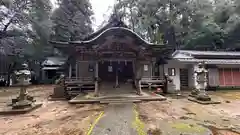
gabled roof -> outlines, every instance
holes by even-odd
[[[121,27],[112,27],[110,28],[109,28],[101,32],[100,34],[96,35],[94,34],[90,40],[80,41],[71,41],[68,43],[73,44],[89,44],[93,45],[94,44],[98,44],[96,43],[102,39],[99,38],[104,38],[110,35],[117,35],[121,36],[122,33],[125,33],[124,36],[128,35],[133,37],[137,39],[138,39],[138,44],[145,45],[156,45],[145,40],[141,37],[135,32],[127,28]]]
[[[84,37],[83,41],[87,41],[92,39],[99,35],[104,31],[108,29],[113,27],[117,27],[128,28],[126,24],[121,20],[116,18],[115,18],[111,20],[109,20],[109,21],[106,25],[95,32],[89,35],[85,38]]]
[[[66,45],[72,45],[76,46],[83,45],[92,45],[96,44],[100,41],[105,40],[105,37],[110,36],[115,36],[119,37],[130,36],[134,38],[137,45],[155,45],[157,44],[151,43],[145,40],[138,34],[129,28],[127,26],[124,22],[118,19],[114,18],[107,24],[102,28],[95,32],[89,35],[84,39],[80,41],[59,42],[57,41],[49,41],[57,47],[63,46]]]

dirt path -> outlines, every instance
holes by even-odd
[[[92,134],[90,135],[137,135],[140,133],[138,133],[140,129],[138,128],[137,127],[138,124],[136,122],[136,113],[134,113],[134,105],[133,103],[129,103],[127,104],[111,104],[105,109],[104,114],[103,116],[95,126],[93,129]]]

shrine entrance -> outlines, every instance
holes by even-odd
[[[102,83],[110,83],[117,84],[122,85],[120,84],[130,83],[130,81],[134,79],[133,62],[134,61],[101,61],[103,62],[99,62],[99,78],[100,78]]]

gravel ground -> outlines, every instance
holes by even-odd
[[[220,100],[222,104],[210,105],[203,105],[189,101],[185,98],[181,99],[175,99],[170,97],[165,101],[155,101],[142,103],[138,104],[138,107],[141,119],[143,120],[146,126],[147,130],[157,130],[161,131],[161,135],[177,135],[181,134],[192,135],[206,135],[212,132],[212,135],[240,135],[240,111],[239,107],[240,103],[240,91],[230,91],[226,92],[212,92],[210,96],[214,99]]]
[[[70,105],[65,101],[47,101],[47,97],[52,93],[53,87],[51,86],[34,86],[29,89],[29,94],[35,97],[38,102],[43,102],[43,106],[35,111],[23,115],[9,116],[0,116],[0,134],[3,135],[85,135],[91,125],[104,108],[104,114],[93,128],[91,135],[139,135],[139,130],[135,124],[137,123],[141,125],[141,123],[137,116],[138,116],[133,103],[125,104],[112,104],[104,106],[94,104],[88,105],[76,105],[74,106]],[[137,111],[139,112],[139,116],[144,123],[144,131],[152,131],[150,135],[178,135],[181,133],[185,135],[204,135],[212,132],[212,135],[240,135],[240,111],[239,107],[240,103],[240,91],[228,91],[224,92],[212,92],[211,95],[214,99],[219,99],[222,103],[217,105],[202,105],[189,101],[185,98],[179,99],[168,97],[167,101],[160,101],[144,102],[137,104]],[[11,98],[16,96],[20,88],[12,88],[5,91],[0,90],[0,108],[6,105],[6,102],[9,102]],[[207,127],[202,125],[212,125]]]
[[[42,102],[43,106],[29,113],[20,115],[7,116],[1,115],[0,118],[0,135],[85,135],[85,133],[89,128],[92,122],[99,113],[103,108],[103,106],[94,104],[88,105],[70,105],[65,101],[48,101],[47,98],[52,92],[53,88],[52,86],[35,86],[37,87],[32,87],[28,90],[30,95],[34,96],[38,102]],[[12,97],[16,97],[19,90],[19,88],[11,88],[4,92],[2,90],[0,93],[0,108],[5,106],[7,101],[8,102]]]
[[[133,106],[133,103],[128,103],[130,104],[111,104],[106,108],[103,116],[100,120],[96,125],[93,130],[92,135],[137,135],[137,132],[133,125],[135,118]]]

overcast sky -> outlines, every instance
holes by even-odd
[[[98,26],[102,24],[102,22],[108,18],[110,14],[112,7],[114,4],[115,0],[90,0],[91,4],[92,4],[92,8],[94,12],[94,17],[95,19],[93,23],[93,27],[96,29]],[[53,3],[55,9],[57,7],[56,2],[56,0],[51,0],[52,4]]]

